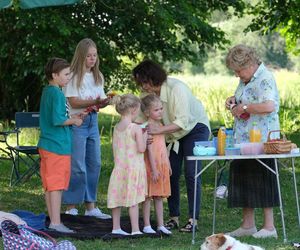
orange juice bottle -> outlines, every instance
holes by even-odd
[[[261,136],[262,138],[261,132],[257,125],[257,122],[253,122],[252,124],[252,128],[250,130],[249,134],[249,138],[250,142],[261,142]]]
[[[217,137],[218,137],[218,155],[225,155],[226,139],[226,131],[225,127],[220,127],[220,129],[219,129]]]

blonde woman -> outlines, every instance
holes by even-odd
[[[243,45],[238,45],[230,49],[226,59],[227,67],[232,70],[240,80],[239,84],[235,92],[234,96],[228,97],[226,101],[226,107],[230,109],[235,120],[234,126],[235,136],[237,143],[245,142],[249,141],[249,130],[255,121],[262,132],[262,142],[267,140],[268,131],[279,129],[279,119],[278,115],[279,107],[279,96],[275,80],[272,74],[260,60],[253,48]],[[256,160],[235,160],[231,163],[230,170],[228,204],[229,207],[241,207],[243,210],[243,218],[241,226],[228,234],[235,237],[251,235],[256,238],[277,237],[277,233],[274,226],[273,213],[273,207],[279,205],[279,199],[275,175]],[[254,213],[254,208],[262,208],[264,213],[264,221],[261,230],[257,231]],[[260,160],[273,169],[275,169],[274,160],[269,159]],[[240,116],[245,113],[249,114],[246,116]]]
[[[99,69],[99,59],[96,45],[90,38],[85,38],[78,43],[71,64],[71,68],[72,78],[70,82],[64,90],[65,95],[68,101],[71,115],[75,113],[87,112],[82,125],[78,127],[72,126],[72,144],[71,167],[71,176],[69,188],[63,195],[63,203],[67,205],[67,214],[78,215],[77,204],[85,203],[85,215],[89,216],[93,216],[104,219],[108,219],[112,216],[103,213],[95,205],[97,198],[97,190],[101,167],[100,150],[100,137],[98,127],[98,117],[97,113],[99,109],[108,105],[109,100],[106,96],[104,90],[104,78]]]

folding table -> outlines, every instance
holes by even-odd
[[[196,182],[197,178],[201,176],[201,174],[205,171],[217,161],[224,160],[247,159],[254,159],[261,163],[263,166],[273,173],[276,177],[279,195],[279,205],[281,216],[283,232],[284,242],[285,243],[287,242],[286,231],[282,201],[281,193],[279,176],[278,163],[285,165],[278,160],[283,159],[291,159],[292,172],[296,201],[298,220],[299,226],[300,228],[300,216],[298,196],[297,183],[295,171],[295,158],[300,157],[300,153],[293,154],[287,153],[289,154],[271,154],[249,155],[236,155],[214,156],[188,156],[187,160],[195,161],[195,182],[194,201],[193,216],[193,220],[195,220],[196,200],[196,191],[197,187]],[[267,165],[260,160],[262,159],[266,159],[270,158],[275,160],[275,171]],[[215,229],[215,223],[216,201],[216,195],[214,191],[213,217],[213,223],[212,232],[214,235]],[[201,170],[197,175],[198,161],[209,161]],[[218,164],[216,164],[215,179],[215,189],[216,191],[217,182]],[[196,243],[195,242],[195,227],[193,227],[192,244]]]

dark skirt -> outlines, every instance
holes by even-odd
[[[279,198],[277,184],[276,180],[276,176],[259,162],[253,159],[249,160],[235,160],[231,162],[230,166],[228,194],[228,207],[257,208],[263,208],[279,206]],[[260,159],[272,169],[275,170],[275,163],[274,159]]]

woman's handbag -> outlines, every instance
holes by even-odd
[[[41,231],[36,230],[24,225],[18,225],[14,222],[10,220],[6,220],[1,223],[1,227],[3,242],[4,250],[16,250],[14,249],[23,250],[76,250],[76,247],[69,241],[62,241],[58,243],[51,237],[47,234]],[[40,236],[32,232],[44,235],[46,238]]]

